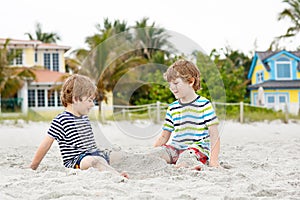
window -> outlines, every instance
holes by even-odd
[[[263,71],[258,71],[256,74],[257,78],[256,76],[257,80],[256,79],[257,83],[260,83],[264,81],[264,75]]]
[[[10,51],[10,55],[11,53],[14,57],[14,59],[9,63],[12,65],[23,65],[23,50],[21,49],[14,49]]]
[[[38,102],[38,107],[44,107],[45,105],[45,90],[40,89],[38,90],[37,91],[37,97],[38,99],[37,98]]]
[[[292,68],[291,65],[291,61],[289,59],[282,57],[283,58],[279,58],[276,62],[275,67],[276,78],[279,79],[290,79],[292,78],[292,74],[291,72]]]
[[[44,66],[48,69],[54,71],[59,71],[59,53],[44,53]]]
[[[16,59],[16,65],[22,65],[23,63],[23,50],[22,49],[18,49],[17,51],[16,49],[16,56],[15,61]]]
[[[57,53],[53,53],[52,56],[53,67],[53,71],[59,71],[59,54]]]
[[[60,91],[57,91],[57,106],[62,106],[62,104],[60,98]]]
[[[275,97],[273,96],[268,96],[267,100],[269,104],[270,103],[272,104],[275,103]]]
[[[28,106],[31,107],[35,107],[35,90],[28,90]]]
[[[287,93],[281,92],[283,93],[270,93],[266,94],[266,100],[267,98],[266,105],[268,108],[272,108],[276,110],[282,110],[284,111],[289,100],[288,101],[289,96],[288,93]]]
[[[54,107],[55,105],[55,91],[51,90],[48,90],[48,107]]]
[[[28,92],[28,106],[31,107],[51,107],[62,106],[60,99],[60,95],[59,91],[56,91],[44,89],[29,89]]]
[[[44,65],[47,69],[51,70],[50,55],[50,53],[44,53]]]
[[[35,63],[39,62],[38,61],[38,56],[37,52],[35,52],[34,59]]]
[[[280,94],[279,99],[279,103],[286,103],[286,96],[281,96]]]

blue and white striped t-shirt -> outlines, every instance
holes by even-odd
[[[163,126],[163,130],[171,131],[172,135],[172,139],[170,145],[177,149],[182,150],[192,147],[199,149],[199,151],[206,155],[209,159],[210,149],[210,139],[208,129],[208,127],[214,124],[218,124],[218,120],[212,105],[209,100],[204,97],[198,96],[195,100],[189,103],[185,104],[179,102],[178,100],[169,105],[166,115],[165,121]]]
[[[59,147],[63,161],[64,166],[70,168],[74,168],[75,165],[78,159],[80,154],[87,152],[97,151],[97,147],[90,122],[87,116],[78,117],[66,111],[56,116],[53,120],[47,133],[58,142]]]

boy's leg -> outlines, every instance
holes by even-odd
[[[111,151],[109,155],[110,159],[110,164],[117,164],[124,161],[126,157],[126,153],[123,151]]]
[[[91,167],[98,169],[100,171],[109,171],[114,173],[115,174],[120,175],[120,173],[116,171],[113,167],[111,167],[105,159],[99,156],[86,156],[81,160],[80,165],[80,169],[85,170]],[[121,176],[125,176],[123,177],[128,178],[128,174],[126,172],[122,172],[121,175]]]
[[[86,156],[81,160],[80,165],[80,169],[85,170],[91,167],[99,169],[99,171],[111,171],[110,169],[112,168],[107,162],[105,159],[99,156]]]
[[[162,147],[156,147],[150,150],[148,154],[149,156],[153,156],[162,158],[163,159],[169,164],[171,164],[173,160],[172,157],[172,153],[168,151],[169,150],[165,147],[161,146]]]
[[[192,149],[188,149],[186,150],[185,150],[181,153],[180,154],[178,159],[176,163],[176,167],[178,168],[182,167],[187,168],[189,168],[200,171],[201,170],[204,168],[204,165],[200,160],[203,158],[198,156],[200,156],[199,151]]]

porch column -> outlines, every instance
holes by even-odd
[[[24,84],[22,88],[20,93],[20,97],[23,99],[22,102],[21,110],[23,115],[27,115],[28,111],[28,80],[27,82],[25,79]]]

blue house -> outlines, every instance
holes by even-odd
[[[272,108],[275,110],[283,110],[288,109],[288,112],[292,114],[298,114],[300,109],[300,51],[291,51],[281,50],[283,51],[272,52],[274,51],[255,52],[250,69],[248,75],[248,79],[251,79],[251,85],[247,86],[250,92],[251,105],[257,105],[264,106],[268,108]]]

